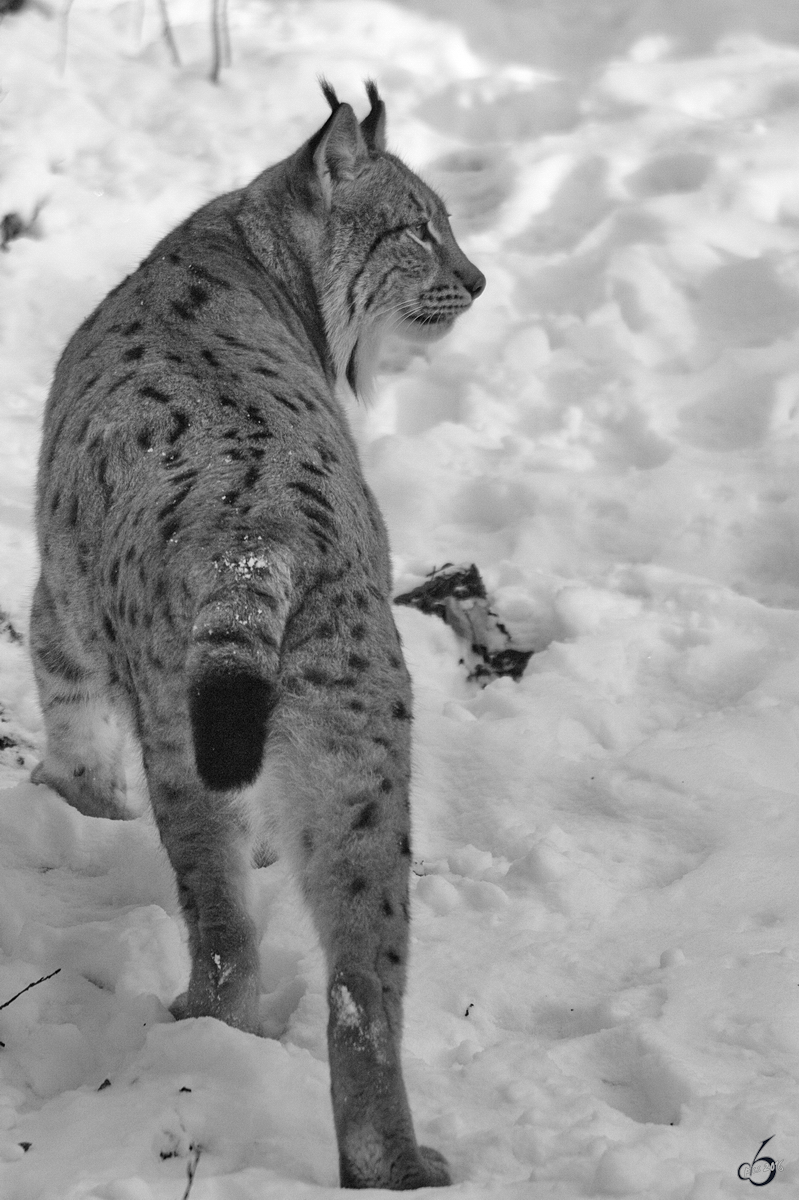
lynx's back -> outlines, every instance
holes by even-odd
[[[266,840],[290,857],[316,921],[329,966],[331,1080],[343,1185],[406,1188],[448,1181],[443,1159],[415,1143],[398,1060],[406,954],[411,694],[390,607],[390,567],[386,533],[336,393],[337,385],[363,388],[381,333],[388,327],[422,338],[442,335],[482,290],[484,279],[456,246],[440,199],[384,147],[384,107],[370,84],[371,112],[361,125],[325,84],[333,114],[308,144],[243,189],[213,201],[168,235],[77,331],[59,363],[45,415],[36,507],[42,568],[32,611],[31,645],[47,730],[47,753],[33,775],[88,815],[126,817],[122,751],[126,729],[141,743],[150,799],[175,875],[188,928],[193,967],[187,992],[175,1002],[175,1015],[210,1015],[256,1032],[258,963],[254,929],[243,900],[249,860]]]

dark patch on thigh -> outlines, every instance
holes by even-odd
[[[324,467],[326,468],[333,464],[339,464],[339,459],[337,455],[328,444],[321,440],[316,442],[316,449],[322,461]]]
[[[98,483],[101,490],[106,511],[110,507],[113,491],[112,487],[107,478],[108,464],[107,456],[102,455],[99,460],[97,466],[97,473]]]
[[[299,406],[281,394],[275,393],[273,391],[272,396],[275,401],[295,414],[299,414],[300,410]]]
[[[110,396],[118,390],[134,379],[136,375],[136,371],[129,371],[122,375],[109,386],[106,391],[106,395]]]
[[[77,683],[85,678],[85,673],[82,667],[73,660],[58,643],[40,643],[36,637],[33,642],[33,646],[35,657],[50,674],[55,675],[70,683]]]
[[[207,283],[225,290],[231,290],[232,284],[226,279],[216,274],[199,264],[191,264],[187,267],[191,275],[203,280]]]
[[[188,321],[192,321],[196,320],[196,310],[187,303],[179,300],[172,300],[171,305],[173,312],[183,320]]]
[[[316,466],[312,463],[305,461],[301,461],[299,465],[304,470],[317,477],[324,478],[328,477],[328,472]]]
[[[260,427],[266,432],[266,436],[272,437],[274,435],[267,431],[267,421],[259,408],[255,405],[246,405],[245,412],[249,420]]]
[[[362,832],[373,828],[377,825],[379,817],[379,809],[376,800],[371,800],[364,805],[351,824],[351,830],[354,832]]]
[[[352,353],[347,364],[345,375],[348,383],[353,392],[356,390],[356,372],[357,368],[356,364],[357,352],[357,347]]]
[[[322,668],[314,667],[308,667],[303,672],[303,677],[309,682],[317,686],[330,686],[335,682],[328,672]]]
[[[181,529],[181,522],[177,516],[172,516],[171,518],[162,522],[161,527],[161,536],[165,544],[169,542],[174,535]]]
[[[193,486],[193,481],[189,480],[158,511],[159,522],[168,516],[173,513],[180,504],[185,500],[192,490]]]
[[[170,412],[173,422],[168,438],[169,445],[176,443],[189,427],[189,416],[185,411],[178,409],[172,409]]]
[[[171,477],[171,483],[174,485],[180,484],[184,482],[195,480],[199,472],[197,468],[190,468]]]
[[[303,481],[289,481],[288,486],[330,513],[334,512],[333,506],[328,500],[326,496],[315,487]]]
[[[139,387],[138,394],[144,398],[153,400],[159,403],[167,404],[171,402],[172,398],[169,394],[151,385],[144,385]]]

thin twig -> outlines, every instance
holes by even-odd
[[[26,992],[46,981],[52,978],[60,972],[62,968],[57,968],[55,971],[31,983],[4,1003],[0,1004],[0,1010],[6,1008]]]
[[[228,0],[220,0],[220,32],[222,65],[229,68],[231,64],[231,51],[228,16]]]
[[[210,79],[214,84],[218,84],[221,67],[221,57],[222,53],[220,23],[220,0],[211,0],[211,25],[212,47],[212,62]]]
[[[187,1175],[188,1179],[186,1188],[183,1195],[182,1200],[189,1200],[190,1194],[202,1151],[202,1146],[195,1144],[191,1146],[192,1153],[187,1165]]]
[[[227,6],[227,0],[211,0],[212,65],[210,78],[213,83],[218,83],[222,66],[230,66],[231,55]]]
[[[176,42],[174,36],[169,16],[167,3],[166,0],[158,0],[161,14],[162,24],[162,32],[175,66],[180,67],[181,62]]]

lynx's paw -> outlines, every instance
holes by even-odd
[[[104,774],[99,770],[93,770],[78,762],[72,764],[58,763],[46,758],[33,769],[30,777],[32,783],[48,785],[73,807],[87,816],[119,820],[130,820],[136,815],[126,808],[126,788],[124,780]]]
[[[205,954],[194,962],[189,988],[177,997],[169,1007],[176,1020],[208,1016],[213,1017],[237,1029],[259,1035],[261,1031],[258,1009],[258,984],[257,965],[246,952],[242,954],[230,953],[215,953]]]
[[[370,1139],[366,1136],[356,1149],[354,1137],[349,1139],[347,1149],[356,1152],[342,1160],[340,1165],[341,1187],[354,1189],[379,1188],[390,1190],[413,1190],[425,1187],[446,1186],[452,1183],[447,1160],[436,1150],[423,1146],[403,1147],[402,1152],[393,1155],[383,1147],[375,1143],[370,1144]]]
[[[438,1151],[433,1148],[425,1146],[419,1146],[419,1152],[429,1176],[428,1181],[422,1186],[449,1186],[452,1181],[448,1163],[445,1157]]]

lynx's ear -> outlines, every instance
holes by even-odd
[[[386,114],[385,105],[379,95],[376,85],[373,80],[367,80],[365,84],[367,93],[371,106],[370,112],[361,123],[361,131],[369,149],[384,152],[386,147]]]
[[[367,146],[352,108],[347,103],[339,103],[319,134],[313,152],[313,167],[326,207],[331,208],[334,189],[338,183],[353,180],[359,161],[368,157]]]

